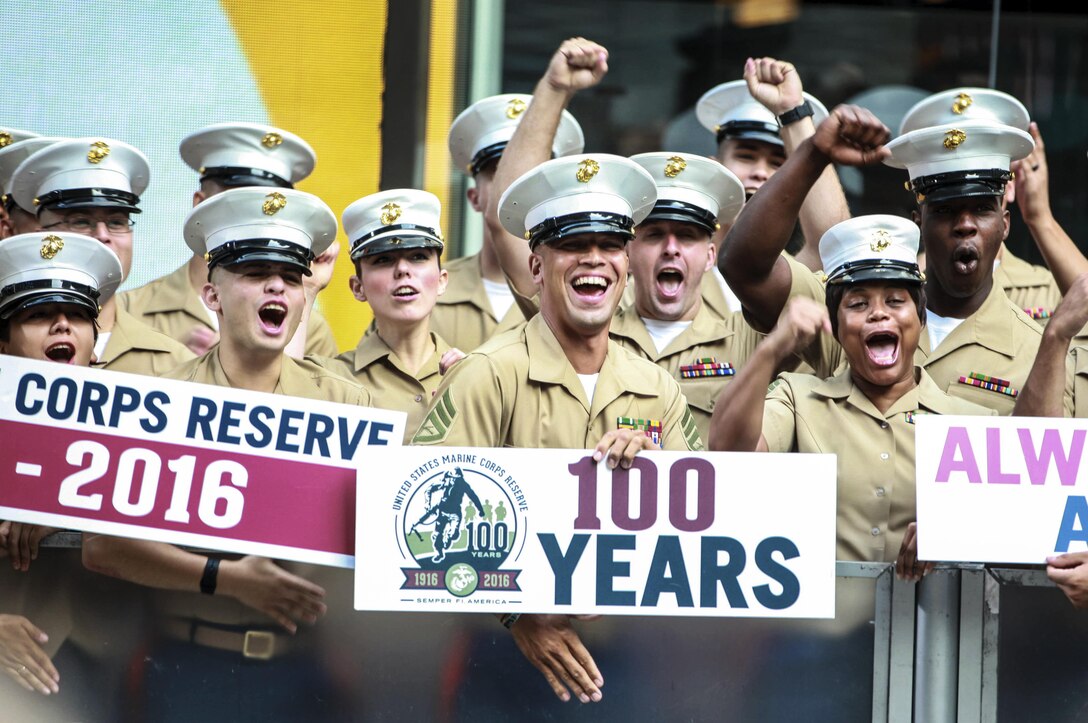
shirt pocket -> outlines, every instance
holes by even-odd
[[[994,410],[1001,416],[1010,416],[1016,403],[1017,397],[998,391],[992,390],[966,383],[960,383],[957,377],[945,390],[952,396],[972,402]]]
[[[691,408],[708,414],[712,414],[716,400],[722,391],[733,377],[706,377],[708,378],[684,379],[678,380],[681,388]]]

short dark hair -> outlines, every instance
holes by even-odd
[[[825,298],[833,334],[838,339],[838,323],[837,314],[846,290],[850,288],[855,284],[834,284],[826,286]],[[905,289],[915,303],[920,322],[924,328],[926,321],[926,297],[923,285],[903,283],[895,286]]]

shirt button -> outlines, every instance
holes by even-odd
[[[415,401],[417,402],[421,402],[423,398],[423,396],[421,395],[416,395],[415,397]]]
[[[880,534],[880,529],[877,527],[873,527],[871,530],[871,534],[874,536],[879,536]]]
[[[880,427],[883,429],[887,429],[889,426],[887,422],[881,422]]]
[[[885,488],[881,487],[878,487],[875,492],[875,493],[877,497],[881,497],[885,496]]]
[[[888,460],[889,458],[889,454],[885,452],[884,452],[880,454],[880,458],[883,460]]]

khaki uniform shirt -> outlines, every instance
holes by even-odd
[[[1022,389],[1034,363],[1041,339],[1042,329],[1012,303],[996,283],[982,306],[949,334],[935,351],[930,351],[928,334],[923,329],[914,363],[922,365],[939,387],[952,395],[993,409],[1002,415],[1010,415],[1017,399],[1007,394],[960,382],[960,378],[974,373],[1005,379],[1017,391]],[[1065,404],[1067,414],[1072,413],[1072,364],[1067,369]]]
[[[730,363],[738,371],[748,359],[763,336],[750,327],[739,313],[732,313],[724,320],[703,303],[688,329],[672,340],[665,349],[658,351],[644,323],[633,306],[618,310],[610,327],[610,337],[626,349],[662,367],[679,385],[687,400],[702,439],[708,439],[710,421],[716,399],[734,376],[715,376],[684,378],[680,367],[694,365],[700,360],[712,357],[719,363]]]
[[[297,360],[283,356],[281,374],[274,393],[309,399],[364,406],[372,406],[369,392],[352,380],[344,378],[308,360]],[[217,595],[210,596],[194,592],[158,591],[159,617],[169,622],[171,618],[196,619],[232,625],[249,625],[276,631],[277,643],[281,634],[290,639],[271,619],[233,599]],[[219,360],[217,346],[205,354],[173,370],[167,378],[226,387],[232,386]],[[327,572],[316,566],[290,562],[277,562],[281,567],[320,584],[325,581],[317,581]],[[305,626],[300,626],[300,636],[309,633]]]
[[[1054,277],[1046,267],[1033,265],[1015,256],[1005,247],[1001,261],[994,272],[994,283],[1002,288],[1014,305],[1023,310],[1031,317],[1043,324],[1061,300],[1062,296]]]
[[[994,415],[993,410],[944,394],[924,370],[915,368],[920,383],[882,414],[854,384],[848,370],[823,381],[809,375],[783,374],[773,383],[767,397],[762,431],[771,452],[833,453],[837,455],[837,560],[895,561],[908,524],[916,520],[915,471],[916,453],[914,419],[918,414]]]
[[[677,383],[661,368],[635,356],[610,340],[592,400],[587,400],[585,391],[565,352],[541,315],[536,316],[521,328],[498,336],[455,365],[442,384],[427,416],[414,437],[413,444],[465,446],[545,448],[594,448],[606,432],[617,429],[619,417],[661,421],[661,448],[665,450],[700,450],[704,449],[693,418]]]
[[[1016,396],[959,381],[973,374],[1004,379],[1017,392],[1022,389],[1032,368],[1041,339],[1042,329],[1011,302],[996,282],[981,307],[952,331],[935,351],[931,351],[929,336],[923,327],[914,359],[915,364],[923,367],[939,388],[952,395],[992,409],[1001,415],[1010,415],[1016,402]],[[805,354],[805,360],[820,372],[845,368],[845,356],[837,341],[827,335],[821,335],[817,342]],[[1072,367],[1070,363],[1067,373],[1065,402],[1067,414],[1072,413]]]
[[[525,318],[517,304],[513,304],[501,320],[495,317],[490,301],[483,284],[479,254],[456,259],[445,265],[450,277],[446,292],[438,297],[430,318],[430,330],[448,341],[450,345],[467,353],[475,349],[495,335],[512,329],[524,322]]]
[[[161,376],[180,364],[194,358],[193,353],[182,344],[146,325],[118,306],[113,328],[101,358],[94,366],[109,370],[156,376]]]
[[[424,418],[442,378],[439,368],[440,357],[451,348],[441,336],[431,333],[436,348],[433,354],[415,374],[408,373],[397,355],[376,332],[364,336],[356,348],[335,358],[315,357],[308,359],[332,371],[357,381],[371,393],[373,407],[406,412],[408,416],[405,428],[404,443],[408,443]]]
[[[1073,344],[1085,344],[1085,346],[1074,346],[1070,353],[1071,363],[1074,371],[1073,386],[1073,407],[1072,416],[1079,418],[1088,418],[1088,340],[1078,338]]]
[[[119,307],[124,309],[144,323],[176,340],[183,340],[192,328],[197,325],[214,330],[209,320],[208,311],[200,297],[190,288],[187,265],[183,265],[173,272],[138,288],[120,293],[117,297]],[[306,355],[335,356],[339,351],[328,324],[315,307],[310,315],[307,330]]]

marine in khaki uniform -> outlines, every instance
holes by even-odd
[[[820,252],[829,275],[825,306],[804,298],[793,299],[774,330],[730,388],[715,413],[710,444],[714,450],[829,453],[838,455],[837,558],[845,560],[896,561],[899,575],[917,580],[928,567],[916,561],[914,420],[921,414],[993,415],[994,411],[948,395],[935,385],[925,370],[914,364],[914,349],[924,328],[923,280],[916,261],[919,235],[916,224],[894,216],[864,216],[833,226],[820,242]],[[766,392],[775,365],[809,342],[813,336],[830,332],[840,341],[850,367],[825,380],[808,375],[783,373]]]
[[[455,347],[472,350],[496,334],[515,328],[525,320],[506,281],[493,244],[491,227],[485,223],[479,253],[454,260],[446,265],[450,280],[445,294],[440,297],[431,318],[431,329]],[[525,110],[532,101],[532,96],[521,94],[504,94],[480,99],[460,113],[451,126],[448,138],[448,146],[455,165],[472,178],[472,187],[467,190],[468,201],[475,211],[482,213],[487,209],[496,167]],[[552,145],[552,157],[559,157],[581,152],[585,144],[581,127],[569,112],[563,111]]]
[[[957,87],[931,95],[919,102],[904,115],[899,131],[899,136],[925,128],[950,125],[959,127],[978,124],[1003,124],[1029,133],[1031,126],[1028,110],[1019,100],[1005,93],[985,88]],[[1009,299],[1033,319],[1044,324],[1061,298],[1061,292],[1052,274],[1044,267],[1032,265],[1014,255],[1002,243],[994,273],[994,283],[1004,290]],[[1017,200],[1031,206],[1033,190],[1024,186],[1020,195],[1022,184],[1009,182],[1005,201]],[[1036,234],[1029,213],[1025,212],[1025,219],[1032,234]]]
[[[182,160],[200,175],[199,188],[193,195],[193,206],[225,190],[243,187],[292,188],[312,173],[316,163],[316,153],[302,138],[285,130],[261,124],[236,122],[217,124],[200,129],[182,140],[179,150]],[[167,275],[118,296],[118,305],[142,322],[183,343],[198,355],[207,350],[217,339],[217,317],[206,309],[200,298],[201,290],[207,279],[207,262],[203,257],[192,256],[186,264]],[[315,307],[304,316],[306,333],[305,354],[335,356],[337,349],[330,327]],[[327,284],[335,254],[335,250],[320,257],[315,265],[315,283],[307,285],[307,290],[313,297]]]
[[[122,280],[122,265],[114,253],[93,238],[74,233],[43,231],[13,236],[0,243],[0,354],[87,367],[92,359],[99,305],[110,298]],[[59,693],[61,677],[51,660],[72,632],[71,592],[68,586],[75,571],[68,550],[48,549],[39,554],[38,541],[57,530],[49,527],[5,521],[0,522],[0,559],[0,593],[0,673],[26,690],[49,695]],[[0,678],[0,693],[5,700],[5,715],[21,708],[23,693],[7,688],[8,681]],[[37,711],[36,718],[57,716],[58,712]]]
[[[309,638],[284,636],[281,629],[294,634],[300,622],[313,623],[325,612],[325,590],[296,573],[313,568],[289,567],[255,556],[227,559],[188,552],[168,544],[85,535],[84,560],[90,569],[172,592],[161,596],[157,619],[162,647],[150,654],[157,664],[147,668],[139,702],[149,719],[160,719],[179,704],[170,691],[174,686],[199,688],[202,694],[185,701],[185,714],[192,719],[207,719],[215,711],[246,709],[265,719],[303,709],[324,716],[331,689],[323,677],[304,674],[306,657],[291,656]],[[310,261],[334,240],[337,227],[335,215],[319,198],[293,189],[242,188],[226,191],[192,209],[185,223],[185,240],[197,255],[209,254],[209,279],[204,288],[205,304],[219,315],[222,339],[206,354],[175,369],[170,378],[341,403],[370,404],[370,396],[363,388],[308,361],[291,359],[284,351],[297,328],[306,302],[301,276],[310,272]],[[261,680],[261,697],[248,693]]]
[[[26,158],[16,169],[12,178],[11,193],[17,204],[25,210],[35,209],[41,229],[64,229],[94,237],[111,249],[120,260],[126,279],[131,268],[133,249],[133,214],[139,213],[139,197],[148,185],[150,170],[146,158],[138,149],[119,141],[97,138],[83,138],[59,141],[47,145]],[[151,375],[159,375],[194,356],[182,344],[156,331],[118,308],[115,296],[103,304],[98,317],[100,332],[95,348],[96,364],[104,369]]]
[[[356,272],[349,282],[357,300],[370,304],[376,327],[362,338],[356,348],[334,359],[311,358],[318,363],[361,383],[371,393],[374,406],[408,413],[404,442],[408,442],[424,417],[441,380],[443,368],[464,355],[449,346],[442,337],[429,331],[429,317],[447,282],[447,272],[439,265],[443,244],[440,226],[440,200],[431,193],[412,189],[399,189],[369,195],[352,203],[343,213],[343,226],[351,242],[351,256]]]
[[[837,109],[767,184],[776,194],[753,198],[727,238],[727,259],[750,272],[736,277],[734,286],[757,325],[773,324],[792,290],[798,291],[787,265],[776,257],[788,234],[788,224],[797,208],[796,197],[829,162],[859,165],[882,160],[909,169],[910,185],[920,203],[917,219],[927,255],[925,290],[927,310],[926,332],[919,344],[914,362],[926,369],[939,389],[1009,415],[1026,379],[1040,339],[1041,329],[1016,308],[993,282],[993,261],[1008,231],[1008,215],[1002,204],[1010,159],[1023,157],[1031,148],[1031,137],[1011,126],[977,120],[965,128],[940,127],[915,130],[883,147],[889,132],[865,109],[844,106]],[[820,338],[818,354],[805,349],[805,357],[819,372],[837,368],[841,353],[825,338]]]
[[[745,323],[739,311],[720,318],[702,298],[703,283],[716,262],[716,250],[711,238],[721,222],[729,226],[744,203],[744,190],[738,178],[714,160],[688,154],[648,153],[631,157],[655,179],[658,198],[648,217],[635,229],[635,237],[628,246],[632,281],[636,291],[633,304],[618,310],[610,329],[611,338],[633,352],[661,366],[680,384],[703,438],[708,434],[711,414],[717,396],[754,349],[761,336]]]
[[[696,427],[677,384],[660,368],[629,353],[608,339],[608,328],[621,297],[629,270],[625,245],[656,200],[656,187],[648,173],[628,159],[605,155],[547,159],[562,110],[577,90],[596,84],[605,73],[607,52],[593,42],[578,38],[565,41],[553,57],[498,167],[493,191],[503,193],[488,206],[487,221],[503,239],[526,238],[530,244],[527,272],[540,297],[540,313],[522,328],[497,337],[457,364],[447,376],[413,442],[418,444],[513,445],[585,448],[595,445],[594,457],[611,465],[628,465],[642,448],[702,449]],[[539,670],[558,698],[569,701],[572,694],[584,703],[602,700],[603,677],[566,616],[510,614],[501,617],[524,656]],[[524,258],[524,250],[505,249],[511,258]]]

